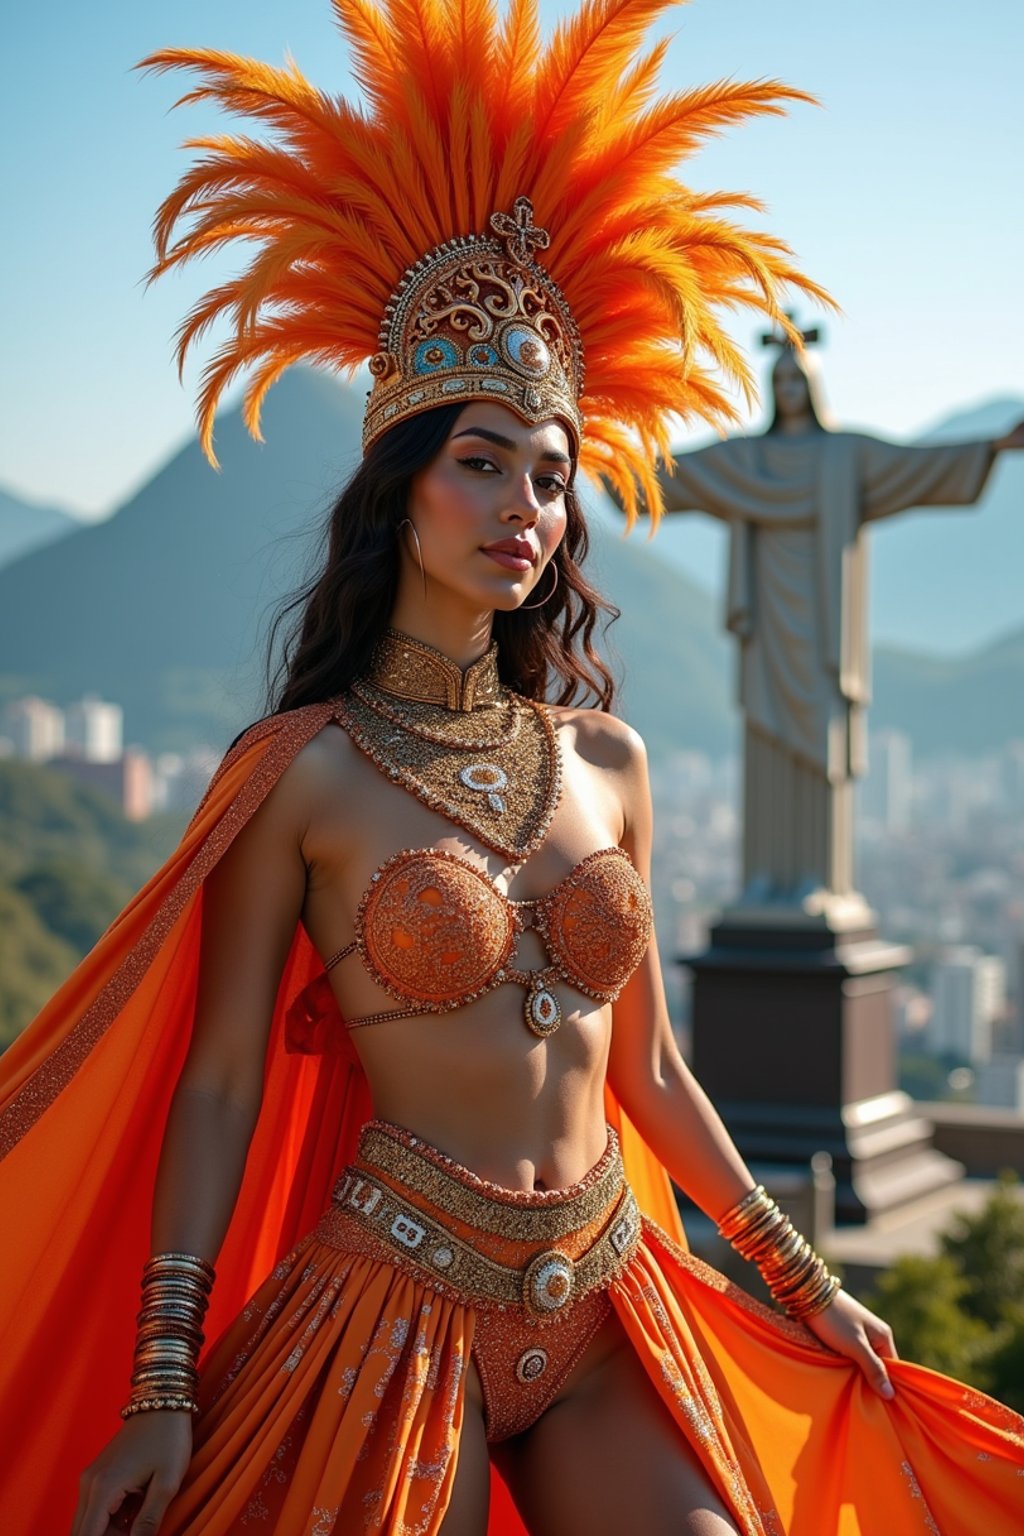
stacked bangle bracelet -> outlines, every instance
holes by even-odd
[[[718,1225],[718,1231],[743,1257],[756,1264],[772,1296],[791,1317],[801,1321],[824,1309],[841,1285],[839,1279],[832,1274],[762,1186],[758,1185],[725,1214]]]
[[[204,1338],[202,1326],[214,1277],[214,1267],[203,1259],[190,1254],[173,1252],[153,1256],[144,1266],[142,1284],[142,1306],[139,1312],[130,1399],[120,1412],[123,1419],[144,1411],[171,1409],[199,1413],[196,1392],[198,1383],[197,1362]]]

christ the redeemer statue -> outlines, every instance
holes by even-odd
[[[678,456],[660,475],[667,511],[700,510],[721,520],[731,530],[726,625],[739,641],[739,699],[744,717],[744,786],[743,907],[786,907],[815,915],[855,908],[852,860],[852,794],[854,780],[866,771],[865,711],[870,697],[870,660],[867,624],[867,525],[915,506],[972,504],[980,497],[997,451],[1024,447],[1024,421],[1002,439],[937,446],[899,446],[862,433],[827,430],[815,397],[814,378],[803,356],[782,341],[772,376],[775,415],[764,434],[736,437]]]

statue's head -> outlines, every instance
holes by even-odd
[[[773,414],[766,431],[771,432],[781,431],[786,421],[801,417],[808,418],[807,425],[812,429],[827,430],[820,380],[809,352],[798,353],[792,346],[785,346],[781,350],[772,371],[771,379],[773,404]]]

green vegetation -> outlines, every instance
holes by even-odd
[[[0,1049],[8,1045],[53,994],[137,890],[172,851],[183,829],[181,815],[161,816],[141,824],[127,821],[110,797],[76,783],[56,770],[23,761],[0,760]]]
[[[74,949],[47,929],[26,899],[0,883],[0,1048],[8,1045],[45,1003],[70,972],[79,956]]]
[[[950,1086],[949,1076],[955,1069],[968,1066],[967,1060],[951,1053],[933,1054],[923,1051],[901,1051],[898,1064],[900,1088],[915,1099],[932,1101],[973,1102],[973,1087],[957,1089]]]
[[[874,1293],[864,1297],[865,1303],[891,1324],[901,1355],[988,1392],[1017,1411],[1024,1411],[1024,1206],[1014,1194],[1018,1175],[1006,1170],[985,1206],[975,1214],[959,1213],[940,1239],[941,1253],[934,1257],[903,1255],[880,1279]]]

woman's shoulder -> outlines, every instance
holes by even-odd
[[[576,752],[596,766],[626,772],[642,770],[646,764],[646,748],[642,737],[636,729],[619,717],[597,708],[552,705],[549,710],[557,728],[571,733]]]
[[[302,791],[326,791],[334,793],[347,788],[353,775],[362,765],[362,755],[351,739],[337,713],[328,710],[323,712],[323,720],[311,719],[307,723],[314,731],[292,758],[286,770],[292,783]]]
[[[313,791],[325,787],[344,788],[358,753],[339,720],[338,699],[331,699],[269,714],[254,722],[235,738],[221,763],[218,774],[267,738],[275,738],[288,749],[277,779],[277,785],[285,786],[284,793]]]

